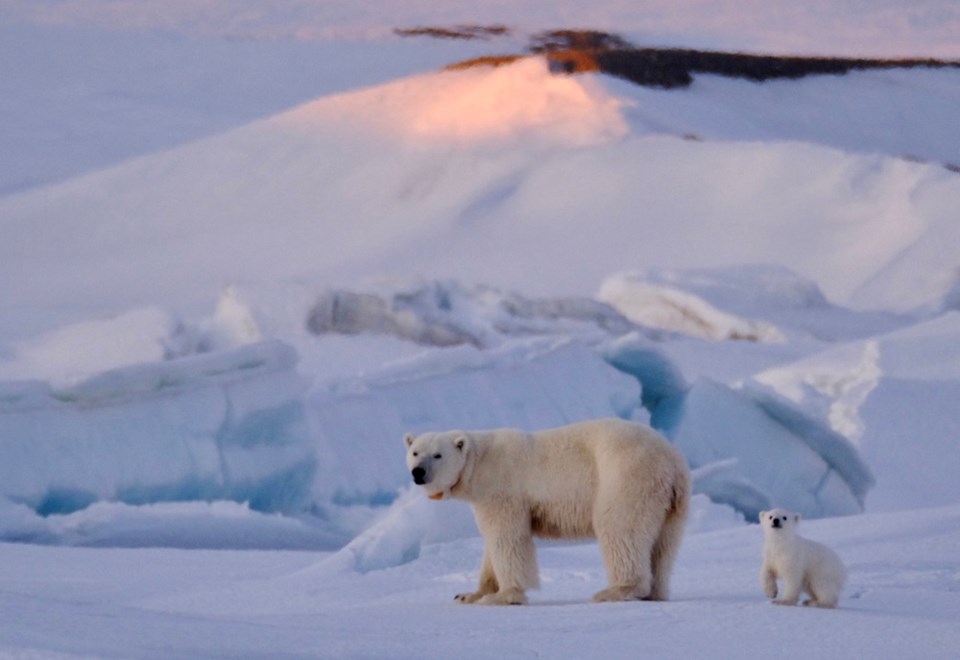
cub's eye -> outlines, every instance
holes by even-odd
[[[418,457],[418,452],[416,451],[415,450],[412,454],[413,457]]]
[[[442,457],[443,456],[439,453],[438,453],[433,456],[434,459],[441,459]]]

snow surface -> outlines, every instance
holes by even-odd
[[[340,567],[337,555],[323,557],[314,552],[261,552],[143,549],[89,549],[0,544],[0,611],[3,621],[0,653],[9,657],[69,658],[82,657],[234,657],[413,658],[629,657],[648,654],[666,658],[713,657],[900,657],[953,658],[960,640],[956,560],[960,547],[960,510],[956,506],[801,523],[803,534],[832,546],[850,568],[849,584],[837,610],[813,610],[772,606],[763,597],[757,577],[762,539],[757,525],[690,534],[684,542],[675,572],[672,601],[662,603],[591,604],[588,596],[604,584],[603,568],[595,545],[552,545],[541,548],[542,587],[523,608],[480,608],[455,605],[452,594],[472,587],[482,552],[480,539],[431,544],[419,558],[402,565],[360,573]]]
[[[952,2],[731,0],[723,2],[465,3],[453,0],[345,4],[302,0],[210,1],[0,1],[0,365],[0,657],[692,657],[955,657],[960,640],[960,492],[956,485],[960,428],[960,175],[960,70],[886,70],[762,83],[702,75],[683,91],[643,88],[599,75],[556,76],[536,57],[497,69],[439,70],[469,56],[520,52],[537,31],[559,27],[610,29],[637,43],[823,55],[960,57],[958,8]],[[491,609],[456,606],[451,597],[475,583],[483,547],[467,505],[423,499],[403,468],[402,433],[441,428],[546,427],[606,415],[652,423],[682,449],[694,470],[694,504],[669,603],[589,604],[604,574],[594,543],[542,543],[543,586],[527,608]],[[805,534],[833,546],[850,568],[850,582],[835,612],[770,607],[760,591],[758,510],[777,505],[803,512]],[[475,41],[400,38],[394,27],[497,23],[513,29],[508,36]]]

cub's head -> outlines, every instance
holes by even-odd
[[[450,491],[460,483],[470,445],[470,437],[461,430],[437,433],[427,433],[416,437],[410,434],[405,435],[405,442],[407,449],[406,460],[415,484],[422,486],[426,494],[432,499],[442,499],[450,494]]]
[[[759,515],[759,521],[766,533],[774,533],[792,531],[796,528],[800,520],[800,514],[793,513],[778,508],[767,511],[762,511]]]

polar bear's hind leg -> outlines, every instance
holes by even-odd
[[[601,488],[595,506],[594,527],[608,579],[608,587],[594,594],[593,600],[598,602],[647,599],[651,596],[653,581],[651,561],[653,549],[657,538],[656,532],[661,526],[663,517],[646,511],[637,511],[636,502],[624,502],[621,495],[606,496],[607,489]]]

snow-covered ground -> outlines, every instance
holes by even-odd
[[[948,0],[796,3],[785,0],[461,3],[454,0],[360,3],[265,0],[238,7],[229,1],[0,1],[0,483],[0,657],[637,657],[801,657],[955,657],[960,641],[960,451],[960,69],[895,69],[759,83],[701,74],[684,90],[652,89],[596,74],[557,76],[537,57],[503,67],[441,72],[444,65],[479,55],[521,52],[534,32],[560,27],[608,29],[640,44],[828,55],[960,58],[960,10]],[[477,578],[482,543],[465,504],[429,502],[408,483],[402,433],[444,428],[543,427],[606,415],[652,423],[682,449],[694,471],[695,503],[669,603],[591,605],[604,576],[595,544],[542,544],[543,586],[527,608],[489,609],[453,605],[452,596]],[[836,612],[770,607],[759,587],[760,510],[774,505],[802,512],[805,535],[831,544],[848,564],[851,579]],[[475,41],[398,37],[393,28],[505,24],[508,35]]]
[[[520,608],[486,608],[455,605],[452,595],[472,586],[482,551],[479,539],[433,544],[410,563],[360,574],[329,567],[334,558],[306,552],[177,551],[150,549],[85,549],[0,545],[0,614],[3,620],[0,655],[16,658],[130,657],[449,658],[605,657],[720,658],[810,657],[953,658],[960,643],[957,560],[960,549],[960,508],[952,507],[801,523],[801,532],[832,545],[846,562],[852,575],[838,610],[814,610],[771,606],[762,595],[758,579],[761,532],[756,525],[692,534],[685,541],[675,573],[673,600],[665,603],[591,604],[588,596],[604,584],[598,550],[593,545],[551,546],[541,549],[542,590],[531,593],[531,605]]]

